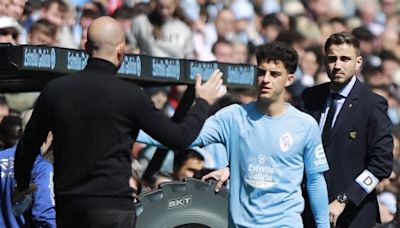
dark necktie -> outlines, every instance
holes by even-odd
[[[323,128],[322,137],[323,143],[325,146],[328,141],[330,136],[333,121],[337,108],[337,101],[340,97],[340,94],[334,93],[335,94],[331,94],[331,102],[327,116],[325,120],[325,123]]]

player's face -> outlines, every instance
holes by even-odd
[[[361,66],[362,62],[362,57],[358,55],[356,49],[352,45],[346,44],[341,44],[339,45],[333,45],[328,49],[326,54],[325,61],[328,71],[328,75],[333,85],[338,88],[341,88],[347,84],[355,73]]]
[[[293,81],[294,75],[289,73],[286,69],[283,64],[281,60],[273,61],[269,61],[268,60],[261,62],[258,66],[258,74],[257,72],[258,80],[258,99],[262,99],[268,101],[269,104],[279,98],[283,99],[284,95],[285,88],[290,85]]]

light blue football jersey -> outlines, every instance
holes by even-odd
[[[234,104],[221,110],[206,120],[199,136],[192,145],[206,145],[212,143],[223,143],[227,149],[230,166],[230,195],[229,218],[230,227],[302,227],[301,214],[304,208],[304,201],[300,187],[303,177],[304,169],[308,174],[329,170],[322,144],[320,130],[316,121],[310,116],[287,104],[285,112],[281,116],[272,117],[265,115],[256,108],[255,102],[242,106]]]

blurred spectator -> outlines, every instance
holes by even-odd
[[[150,12],[151,8],[149,3],[141,2],[136,4],[135,4],[132,9],[132,18],[136,18],[135,17],[143,14],[145,15],[148,15]]]
[[[56,46],[57,42],[57,27],[47,19],[39,19],[39,20],[33,23],[29,30],[28,39],[28,43],[32,45],[43,45]]]
[[[394,0],[379,0],[380,7],[380,11],[378,13],[376,17],[376,20],[380,23],[384,25],[390,25],[391,19],[395,17],[396,17],[396,13],[398,12],[399,8],[398,1]]]
[[[365,58],[366,57],[369,55],[373,54],[374,48],[375,36],[367,27],[363,26],[352,29],[354,30],[352,32],[352,33],[360,42],[361,55]]]
[[[323,54],[320,46],[318,45],[313,45],[305,48],[304,51],[303,57],[299,63],[303,73],[301,80],[302,85],[307,87],[311,87],[315,84],[315,80],[323,65]]]
[[[309,18],[305,16],[298,16],[294,21],[294,27],[304,38],[303,47],[308,46],[310,45],[319,43],[319,42],[321,35],[320,30],[317,23]]]
[[[191,24],[196,24],[199,20],[200,22],[200,10],[201,12],[199,1],[195,0],[182,0],[179,2],[185,16],[190,23]]]
[[[387,100],[388,104],[388,108],[387,112],[390,119],[393,124],[397,124],[400,123],[400,104],[398,100],[392,91],[391,91],[389,86],[382,84],[383,85],[372,86],[372,91],[377,94],[383,97]]]
[[[194,50],[192,37],[192,33],[188,25],[182,20],[183,16],[177,0],[155,0],[155,8],[147,15],[140,15],[134,18],[132,24],[132,29],[133,39],[132,44],[137,46],[140,50],[141,54],[163,57],[184,58],[193,58],[194,54]]]
[[[29,30],[28,37],[28,44],[33,45],[42,45],[57,46],[58,43],[57,38],[57,27],[47,19],[42,18],[38,20],[32,24]],[[12,108],[19,110],[24,110],[29,109],[33,107],[34,103],[40,94],[40,92],[26,92],[22,93],[10,93],[5,95]]]
[[[79,36],[79,48],[84,50],[84,46],[87,40],[87,30],[92,21],[101,16],[100,11],[98,10],[87,9],[83,9],[81,16],[79,20],[79,24],[75,26],[75,31],[74,35],[76,40]],[[89,5],[93,5],[94,4],[88,3]]]
[[[25,211],[23,215],[14,215],[12,211],[12,194],[15,186],[14,173],[14,168],[13,170],[16,145],[0,152],[0,168],[1,174],[0,196],[1,194],[0,202],[1,206],[0,221],[0,227],[39,227],[56,228],[55,219],[53,184],[52,178],[53,174],[53,167],[50,161],[45,158],[51,153],[50,149],[52,141],[52,136],[50,132],[48,136],[41,148],[41,154],[38,155],[33,166],[32,174],[32,182],[36,187],[37,190],[32,193],[32,205],[30,205],[27,211]],[[28,111],[24,117],[25,123],[29,120],[31,112]],[[21,128],[25,128],[24,123]]]
[[[296,30],[289,30],[285,31],[281,31],[278,35],[275,41],[280,41],[285,43],[288,44],[294,48],[299,56],[299,61],[301,61],[304,53],[305,44],[306,38],[300,33]]]
[[[48,0],[43,3],[43,6],[42,17],[48,20],[59,28],[63,26],[63,14],[67,11],[67,7],[66,3],[62,0]]]
[[[297,0],[287,0],[282,3],[283,8],[282,11],[290,16],[294,16],[303,15],[305,12],[305,8],[302,2]]]
[[[234,42],[233,45],[233,59],[234,57],[233,63],[243,64],[247,64],[248,58],[248,45],[244,43],[240,42]]]
[[[5,0],[9,2],[8,3],[5,11],[7,16],[12,17],[16,20],[19,21],[21,17],[22,16],[26,1],[24,0]]]
[[[144,90],[150,97],[153,102],[155,107],[158,109],[162,110],[168,117],[169,115],[167,108],[169,91],[169,87],[165,86],[152,86],[150,87],[145,87]]]
[[[78,22],[79,23],[75,25],[73,29],[73,33],[75,42],[80,42],[82,38],[83,37],[84,37],[82,42],[80,45],[80,49],[84,49],[84,44],[86,40],[86,36],[87,30],[89,26],[92,22],[95,19],[103,15],[103,13],[104,9],[102,5],[97,2],[87,2],[89,3],[85,3],[78,14],[80,15]]]
[[[203,168],[204,164],[204,158],[199,152],[194,149],[189,149],[175,153],[173,168],[173,176],[176,180],[180,180],[181,182],[184,178],[188,177],[192,177],[196,174],[195,173],[199,171]]]
[[[341,1],[318,0],[317,0],[307,0],[309,1],[304,1],[302,2],[306,2],[306,7],[308,10],[309,15],[310,14],[311,18],[317,22],[327,21],[328,20],[335,17],[339,17],[344,15],[344,8]]]
[[[4,117],[9,115],[9,106],[5,97],[1,96],[0,97],[0,123],[1,123]]]
[[[273,14],[268,14],[263,17],[262,22],[262,26],[260,32],[263,38],[264,42],[264,43],[273,41],[274,40],[275,40],[279,33],[283,30],[283,26],[281,21],[279,19],[277,13],[271,13]]]
[[[114,18],[121,24],[124,29],[126,38],[130,43],[134,39],[132,34],[131,31],[132,24],[133,12],[132,8],[131,8],[127,6],[121,6],[121,7],[116,9],[113,14],[113,18]]]
[[[348,30],[346,18],[340,17],[335,17],[329,20],[329,24],[331,25],[332,29],[332,33],[337,33],[345,31],[348,32]]]
[[[72,33],[70,29],[67,25],[65,18],[65,14],[67,14],[69,10],[68,5],[62,0],[46,0],[43,5],[42,17],[48,20],[52,23],[57,27],[58,46],[68,48],[77,48],[78,44],[73,40]]]
[[[5,16],[0,16],[0,43],[10,43],[14,45],[20,44],[19,43],[19,37],[21,33],[21,27],[15,19],[11,17]]]
[[[0,16],[2,16],[6,15],[7,7],[8,3],[9,5],[9,0],[1,0],[0,3]]]
[[[234,23],[235,33],[237,34],[237,38],[236,39],[240,42],[247,44],[248,42],[253,40],[254,36],[253,38],[251,34],[251,29],[254,28],[254,24],[252,22],[255,15],[254,9],[251,3],[247,0],[234,0],[230,7],[230,8],[233,13],[235,19]]]
[[[207,47],[211,52],[213,44],[219,39],[224,39],[230,41],[231,41],[236,37],[235,28],[235,20],[233,12],[229,9],[224,8],[218,12],[217,16],[214,21],[207,24],[205,28],[205,30],[206,47]]]
[[[389,79],[388,78],[384,78],[382,74],[382,64],[381,66],[382,61],[378,56],[372,55],[374,56],[369,56],[369,58],[364,58],[365,60],[363,67],[362,65],[361,73],[363,77],[365,83],[369,85],[370,86],[375,87],[389,85],[390,83]]]
[[[398,58],[390,51],[382,51],[380,54],[380,56],[382,63],[381,62],[382,68],[382,73],[383,77],[387,78],[388,81],[390,81],[390,83],[393,83],[393,75],[394,75],[396,71],[400,69],[400,65],[399,58]]]
[[[377,0],[359,0],[358,2],[357,0],[358,8],[358,15],[362,21],[362,25],[366,26],[372,33],[376,36],[380,35],[383,31],[384,30],[384,26],[377,21],[377,17],[379,10],[379,4]]]
[[[399,33],[396,29],[388,27],[385,30],[380,37],[380,46],[382,51],[387,51],[391,52],[395,55],[397,59],[400,59],[400,46],[399,41],[400,41],[399,37]]]
[[[234,44],[230,41],[227,40],[223,38],[220,38],[213,44],[212,49],[212,53],[214,54],[215,58],[218,62],[229,63],[235,63],[234,50]]]
[[[383,225],[387,225],[390,223],[397,223],[394,219],[395,215],[397,211],[397,201],[396,197],[393,193],[389,192],[381,192],[377,197],[379,206],[380,216],[382,224]],[[392,227],[399,227],[399,225],[395,226]],[[384,226],[387,227],[389,226]]]
[[[294,48],[298,55],[299,61],[299,62],[303,62],[304,49],[306,46],[306,39],[303,34],[302,34],[296,30],[293,29],[289,30],[281,31],[277,37],[275,41],[280,41],[285,43],[289,45]],[[298,65],[295,72],[295,80],[301,80],[303,73],[299,65]]]
[[[12,147],[16,145],[22,134],[22,120],[20,117],[16,116],[5,116],[1,122],[0,125],[0,150],[4,150]]]

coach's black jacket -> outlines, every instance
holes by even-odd
[[[190,145],[198,134],[209,111],[209,104],[204,99],[197,99],[195,105],[180,124],[175,124],[161,112],[155,108],[151,100],[135,83],[124,81],[115,77],[117,69],[112,63],[99,59],[90,59],[85,70],[50,81],[45,87],[39,97],[32,116],[17,149],[15,164],[15,177],[20,189],[28,186],[30,179],[30,170],[41,145],[44,141],[48,132],[52,131],[54,135],[54,175],[56,200],[81,197],[102,198],[96,201],[99,207],[130,209],[133,207],[132,190],[128,185],[131,174],[131,147],[140,129],[171,148],[183,149]],[[125,201],[121,204],[121,198],[130,199]]]

